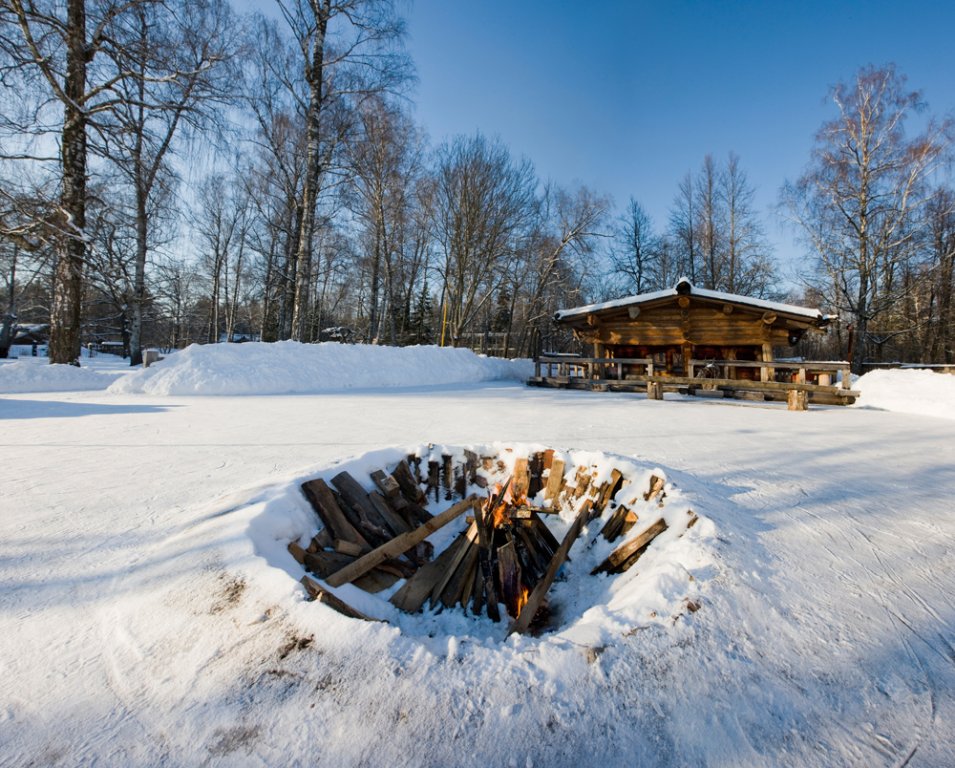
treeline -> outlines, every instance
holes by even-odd
[[[786,298],[740,157],[705,158],[698,170],[678,181],[669,219],[656,228],[635,199],[616,212],[607,196],[585,187],[563,188],[539,178],[531,164],[485,135],[457,136],[432,147],[411,115],[412,64],[402,46],[405,26],[392,0],[276,0],[276,16],[237,17],[225,0],[0,2],[0,129],[0,268],[2,272],[0,355],[18,323],[50,323],[52,362],[76,361],[82,343],[121,338],[135,365],[144,347],[244,339],[462,345],[508,357],[570,346],[550,322],[556,308],[672,286],[682,274],[704,287],[768,298]],[[784,190],[784,204],[807,238],[806,291],[794,297],[839,313],[855,328],[856,355],[952,360],[953,194],[939,176],[949,149],[949,124],[930,122],[924,134],[909,139],[903,129],[905,117],[920,106],[889,67],[861,72],[856,82],[834,90],[841,118],[823,127],[806,176]],[[848,341],[839,330],[816,354],[842,357]],[[884,100],[874,110],[866,89],[880,89]],[[851,163],[864,158],[870,177]]]

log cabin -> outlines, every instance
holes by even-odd
[[[835,318],[815,309],[700,288],[683,278],[673,288],[560,311],[555,314],[555,323],[571,328],[576,339],[593,348],[593,358],[545,355],[538,357],[534,376],[528,383],[540,386],[630,390],[647,385],[650,397],[659,397],[664,389],[696,393],[700,390],[734,396],[786,399],[793,392],[817,402],[850,403],[858,393],[849,390],[848,363],[775,360],[775,351],[793,347],[808,333],[823,333]],[[832,386],[836,372],[842,372],[841,387]]]
[[[578,340],[593,345],[593,358],[651,358],[655,374],[665,376],[688,376],[690,359],[705,360],[772,361],[775,349],[793,346],[807,333],[822,333],[833,318],[818,310],[694,287],[685,277],[674,288],[556,312],[555,322],[570,327]],[[759,368],[736,367],[735,378],[758,377]]]

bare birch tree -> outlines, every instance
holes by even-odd
[[[827,297],[836,308],[851,317],[855,332],[851,353],[854,370],[859,373],[866,356],[872,325],[906,294],[906,283],[896,279],[902,266],[912,258],[917,240],[915,222],[932,198],[927,182],[945,159],[951,144],[951,123],[929,120],[924,130],[911,138],[906,135],[906,120],[925,109],[920,93],[907,90],[905,79],[891,66],[862,68],[851,83],[837,84],[830,93],[838,115],[824,123],[817,134],[810,165],[797,182],[784,186],[783,201],[802,231],[826,278]]]

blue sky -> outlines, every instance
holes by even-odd
[[[723,2],[590,0],[416,0],[408,11],[409,49],[417,65],[416,114],[435,144],[454,134],[480,132],[503,139],[514,155],[530,158],[541,176],[562,184],[581,183],[613,196],[618,208],[633,194],[662,228],[680,179],[688,171],[696,171],[708,152],[720,159],[735,150],[754,187],[770,238],[784,267],[801,259],[801,249],[771,211],[782,183],[799,175],[807,163],[815,131],[834,112],[826,102],[828,87],[851,78],[861,65],[894,62],[913,88],[922,90],[933,114],[955,111],[955,2],[798,2]]]

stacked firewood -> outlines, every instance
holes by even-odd
[[[485,615],[496,622],[509,618],[509,632],[525,633],[539,627],[547,618],[546,595],[586,522],[601,516],[609,504],[613,510],[600,533],[610,542],[626,535],[637,522],[636,513],[611,501],[627,480],[615,469],[608,480],[597,485],[589,467],[578,467],[574,481],[566,483],[564,462],[548,450],[525,458],[513,458],[513,472],[507,480],[488,488],[488,477],[501,477],[508,467],[502,459],[465,452],[463,462],[446,455],[426,462],[414,455],[398,463],[390,473],[380,469],[370,475],[376,489],[368,492],[347,471],[334,476],[330,486],[322,478],[303,483],[302,490],[324,526],[305,550],[293,541],[288,550],[309,572],[333,588],[350,582],[369,592],[381,592],[403,578],[406,582],[389,598],[396,607],[412,614],[428,606],[440,610],[457,608],[476,616]],[[617,548],[593,572],[619,573],[630,568],[667,524],[661,519]],[[436,558],[427,536],[467,512],[467,528]],[[350,616],[367,619],[308,576],[302,580],[311,596]],[[559,542],[542,518],[573,509],[575,520]],[[665,496],[663,478],[653,477],[643,500],[662,504]],[[425,508],[430,498],[458,501],[434,517]],[[483,495],[465,495],[475,487],[483,489]],[[541,507],[530,504],[543,497]]]

